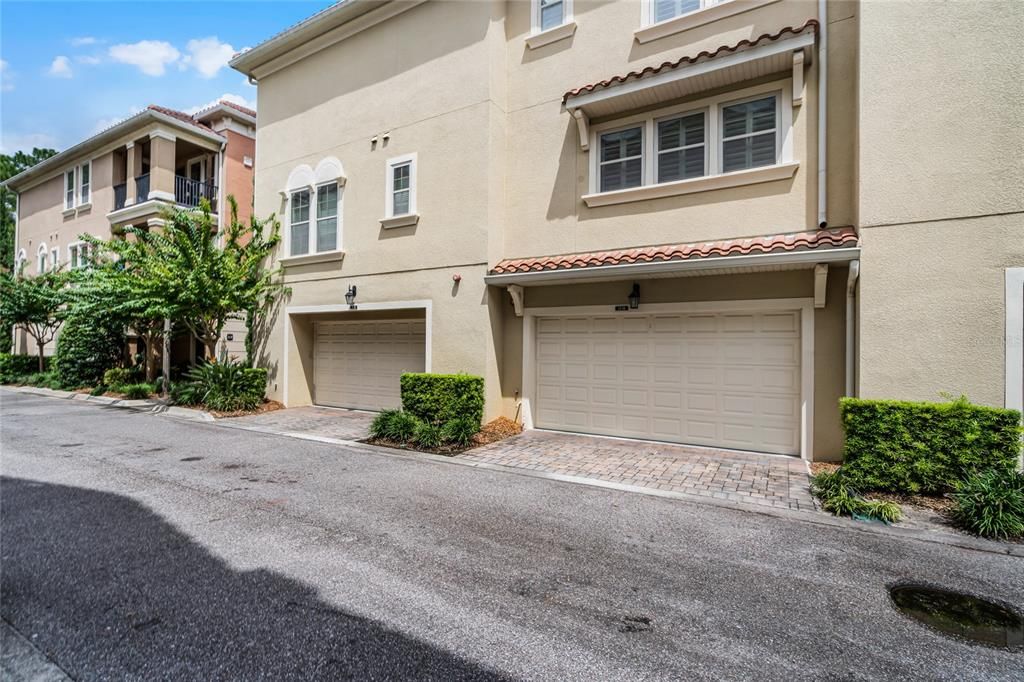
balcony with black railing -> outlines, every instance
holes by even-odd
[[[114,194],[114,210],[118,210],[124,208],[126,204],[127,190],[127,183],[122,183],[113,186]]]
[[[136,188],[136,196],[135,203],[137,204],[148,200],[148,196],[150,192],[150,174],[146,173],[135,178]]]
[[[218,187],[210,181],[195,180],[182,176],[175,176],[175,200],[177,204],[189,207],[198,207],[202,199],[206,199],[209,203],[212,210],[216,210]]]

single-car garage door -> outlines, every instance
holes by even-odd
[[[800,454],[800,311],[754,313],[708,313],[547,317],[536,319],[536,396],[535,425],[541,428],[630,437],[785,454]]]
[[[397,319],[366,321],[324,321],[314,323],[315,345],[314,368],[314,403],[321,405],[371,410],[379,410],[400,407],[399,379],[402,372],[423,372],[425,365],[425,322],[421,319]]]

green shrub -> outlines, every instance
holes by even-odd
[[[933,494],[950,490],[973,473],[991,470],[1008,471],[1014,469],[1020,450],[1020,413],[1014,410],[973,405],[964,398],[945,403],[911,402],[844,398],[840,402],[845,437],[843,470],[846,481],[859,490]]]
[[[1012,471],[990,470],[979,474],[974,474],[959,485],[953,496],[955,504],[952,514],[954,520],[961,528],[980,536],[1006,539],[1024,536],[1024,474]]]
[[[102,379],[102,383],[111,387],[117,392],[120,388],[136,382],[136,374],[132,369],[116,367],[106,370],[103,374]]]
[[[416,426],[412,440],[421,447],[427,449],[437,449],[442,443],[441,427],[429,422],[419,421]]]
[[[901,508],[894,502],[866,500],[846,481],[845,467],[834,472],[824,472],[811,478],[811,493],[820,500],[824,509],[838,516],[860,517],[879,520],[892,524],[901,518]]]
[[[267,377],[267,370],[262,368],[251,368],[237,361],[225,360],[217,362],[208,362],[197,366],[186,373],[184,380],[175,386],[172,397],[176,403],[192,405],[202,404],[212,410],[227,412],[256,409],[265,397]]]
[[[149,398],[152,394],[156,392],[153,385],[145,383],[135,383],[122,386],[120,388],[126,399],[135,400]]]
[[[384,438],[393,442],[404,443],[408,442],[412,440],[421,422],[418,418],[409,413],[397,410],[387,422],[384,433]]]
[[[471,418],[463,417],[459,417],[446,422],[441,428],[441,437],[444,442],[453,444],[460,447],[464,447],[470,444],[474,435],[480,431],[479,422]]]
[[[21,379],[24,384],[35,387],[46,388],[57,390],[61,388],[61,384],[57,375],[52,369],[45,372],[36,372],[23,376]]]
[[[101,384],[93,388],[90,392],[90,396],[101,396],[105,394],[108,390],[107,386]]]
[[[96,385],[102,381],[104,373],[107,369],[118,364],[123,356],[125,344],[125,322],[116,316],[97,316],[71,313],[65,321],[58,336],[54,358],[54,364],[63,386],[67,388]]]
[[[402,406],[404,411],[408,412],[422,420],[435,425],[442,425],[458,417],[474,420],[479,424],[483,417],[484,399],[484,383],[482,377],[460,374],[449,375],[422,373],[406,373],[401,376],[400,382]]]
[[[398,410],[384,410],[376,415],[372,422],[369,431],[370,438],[381,439],[387,438],[391,422],[400,411]]]
[[[6,384],[13,383],[23,383],[29,375],[38,373],[38,356],[17,354],[0,353],[0,383]],[[44,368],[49,369],[50,357],[44,357]]]

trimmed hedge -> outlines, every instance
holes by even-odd
[[[403,410],[430,424],[443,425],[456,418],[463,418],[474,421],[478,426],[483,419],[484,399],[484,381],[482,377],[460,374],[405,373],[400,378],[401,398]]]
[[[32,355],[0,353],[0,383],[13,383],[21,380],[27,376],[38,373],[38,355]],[[44,368],[48,369],[50,364],[50,357],[46,356],[44,360]]]
[[[77,388],[83,386],[94,386],[102,382],[105,371],[119,363],[123,357],[125,342],[125,323],[114,316],[101,316],[97,317],[78,314],[69,316],[64,323],[57,339],[54,362],[61,384],[66,388]]]
[[[845,398],[840,401],[841,415],[845,436],[843,473],[847,482],[858,490],[932,494],[950,491],[973,474],[991,470],[1013,471],[1020,455],[1021,415],[1015,410],[974,405],[962,397],[952,402],[937,403]]]

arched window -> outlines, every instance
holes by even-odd
[[[23,268],[27,261],[27,254],[25,249],[20,249],[17,255],[15,262],[15,274],[20,275]]]
[[[47,270],[48,252],[47,247],[45,243],[41,243],[38,248],[37,253],[37,273],[42,274]]]
[[[341,249],[342,189],[346,180],[341,162],[336,157],[327,157],[318,163],[315,170],[305,163],[293,169],[288,178],[285,190],[288,206],[287,255],[298,256],[314,253],[337,251]]]

